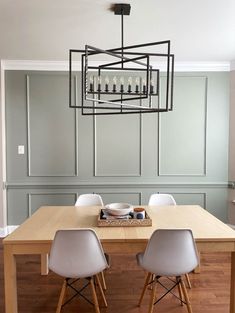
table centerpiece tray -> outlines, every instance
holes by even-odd
[[[138,219],[133,217],[129,215],[125,216],[106,216],[106,215],[102,209],[101,209],[99,214],[98,216],[97,223],[98,227],[124,227],[122,226],[129,227],[139,227],[144,226],[142,227],[148,226],[152,226],[152,220],[146,211],[145,212],[145,218],[143,219]]]

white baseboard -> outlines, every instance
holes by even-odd
[[[9,225],[9,226],[2,228],[0,228],[0,238],[4,238],[5,237],[14,231],[18,226],[19,225]]]

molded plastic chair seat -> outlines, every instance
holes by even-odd
[[[57,274],[65,278],[62,288],[58,304],[56,313],[59,313],[64,304],[65,294],[68,287],[70,287],[77,292],[75,293],[81,296],[81,290],[77,290],[73,285],[73,279],[86,279],[91,287],[96,313],[100,313],[95,287],[95,282],[96,280],[104,303],[106,307],[107,304],[98,275],[100,273],[109,266],[100,242],[94,230],[90,229],[86,229],[73,229],[59,230],[56,232],[54,240],[52,244],[49,261],[49,268]],[[70,301],[73,297],[65,303],[65,304]],[[86,298],[84,294],[82,298]]]
[[[83,194],[79,196],[75,204],[75,206],[104,206],[103,201],[100,195],[96,194]]]
[[[176,202],[173,196],[169,194],[152,194],[150,197],[148,205],[176,205]]]
[[[198,258],[196,246],[193,237],[192,231],[188,229],[159,229],[154,232],[151,237],[144,253],[137,254],[137,261],[140,266],[148,272],[143,290],[139,301],[139,305],[141,304],[143,297],[148,285],[152,285],[152,295],[149,307],[149,313],[153,312],[153,307],[162,297],[158,300],[155,299],[155,295],[156,285],[162,276],[169,277],[175,277],[176,279],[173,286],[170,290],[165,286],[161,284],[167,291],[164,295],[170,292],[174,287],[178,286],[181,304],[186,303],[189,313],[193,313],[191,307],[188,297],[187,291],[181,276],[190,272],[198,266]]]

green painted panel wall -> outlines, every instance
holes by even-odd
[[[6,111],[7,167],[8,224],[19,224],[42,204],[73,204],[77,195],[86,192],[100,192],[106,203],[119,200],[137,204],[146,204],[151,193],[160,192],[168,192],[174,195],[179,204],[193,203],[201,205],[225,222],[227,215],[228,146],[229,98],[229,74],[213,72],[207,73],[175,73],[174,112],[158,114],[149,114],[126,116],[82,116],[80,112],[68,107],[68,76],[65,72],[6,71]],[[18,155],[18,145],[25,145],[25,154]],[[76,73],[75,85],[80,83],[80,74]],[[79,94],[73,101],[79,101]]]

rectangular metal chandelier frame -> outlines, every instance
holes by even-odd
[[[154,113],[172,111],[173,107],[173,93],[174,61],[174,55],[170,53],[170,40],[116,48],[113,49],[104,50],[87,45],[84,50],[69,49],[69,107],[82,109],[82,115],[89,115],[123,114],[144,113]],[[104,71],[134,71],[145,72],[146,86],[145,92],[141,91],[132,93],[116,91],[88,90],[88,70],[97,70],[99,75]],[[73,73],[72,66],[74,53],[79,53],[81,56],[81,104],[72,104],[72,77]],[[160,85],[160,70],[154,68],[150,64],[150,58],[154,57],[161,57],[166,58],[166,80],[165,107],[159,107]],[[97,54],[106,54],[119,59],[119,61],[114,62],[110,62],[96,66],[89,65],[89,57]],[[157,45],[167,45],[167,53],[154,53],[130,51],[130,50]],[[157,86],[154,93],[150,94],[150,81],[154,73],[156,73]],[[109,100],[101,99],[103,95],[116,95],[120,98]],[[152,100],[156,95],[158,98],[158,103],[157,107],[152,107]],[[141,106],[142,100],[149,98],[148,106]],[[140,105],[130,104],[130,100],[140,100]],[[127,63],[132,63],[138,65],[138,67],[124,67]],[[146,63],[141,62],[144,58]],[[91,99],[90,95],[94,95]],[[91,101],[91,105],[87,103]],[[129,103],[123,103],[123,101],[127,102]]]

